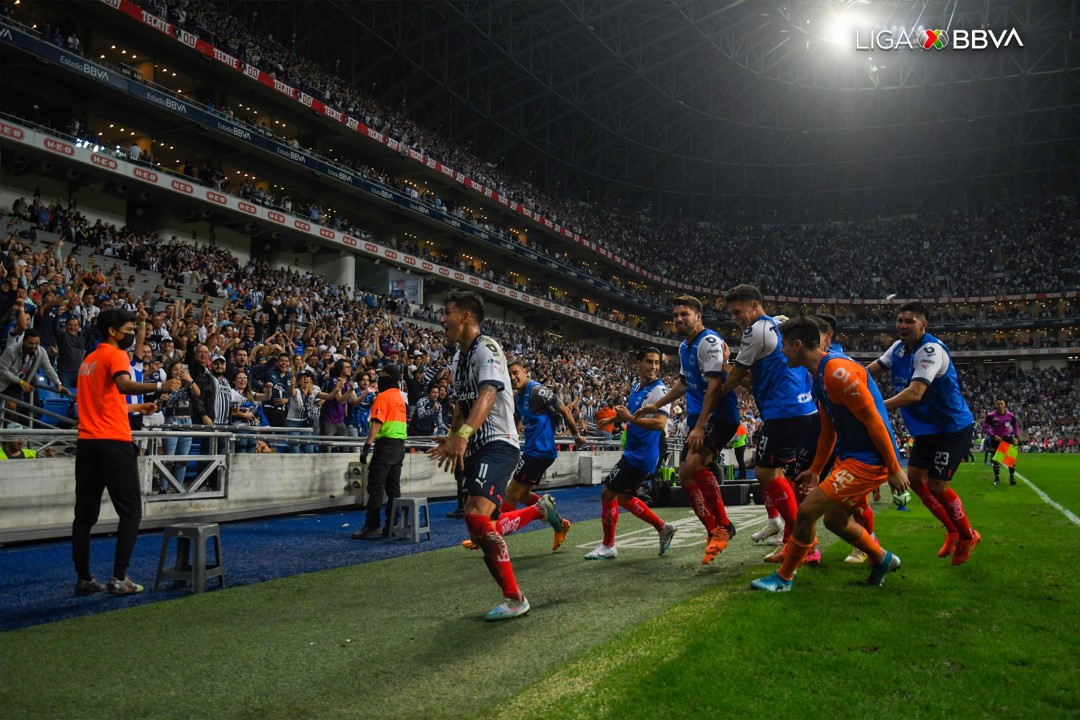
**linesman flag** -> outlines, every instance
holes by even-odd
[[[1014,467],[1019,454],[1018,447],[1001,440],[993,457],[994,461],[1005,465],[1010,468]]]

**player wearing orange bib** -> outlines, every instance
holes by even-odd
[[[822,428],[811,468],[799,474],[795,481],[814,487],[799,506],[793,531],[787,542],[781,568],[771,575],[751,582],[752,589],[779,592],[790,590],[795,572],[815,544],[816,521],[823,516],[827,528],[853,546],[866,553],[872,564],[867,585],[882,585],[886,574],[900,568],[900,558],[882,547],[852,516],[854,509],[861,504],[868,493],[885,481],[898,493],[908,489],[908,480],[899,463],[899,454],[882,397],[862,366],[841,354],[827,352],[820,344],[821,334],[818,324],[808,317],[787,321],[781,328],[782,351],[790,366],[806,368],[814,377],[813,392],[821,410]],[[819,475],[835,449],[837,459],[832,472],[819,484]]]

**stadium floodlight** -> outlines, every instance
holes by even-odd
[[[858,26],[855,18],[848,8],[843,8],[837,12],[829,24],[827,34],[825,39],[829,42],[842,46],[852,47],[854,43],[855,35]]]
[[[830,11],[828,20],[822,26],[827,30],[823,39],[841,49],[852,49],[856,47],[859,32],[872,26],[863,6],[866,2],[846,2]]]

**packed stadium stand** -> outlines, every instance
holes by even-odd
[[[246,350],[249,386],[237,389],[266,425],[261,386],[281,352],[292,355],[280,392],[288,396],[299,372],[311,367],[321,387],[337,359],[351,361],[357,380],[392,360],[404,369],[413,403],[432,385],[445,387],[451,349],[440,329],[442,300],[452,288],[477,289],[489,302],[487,330],[569,405],[583,427],[594,429],[597,409],[626,401],[633,349],[654,344],[665,351],[664,377],[676,379],[678,338],[670,321],[670,299],[683,291],[702,297],[706,321],[737,347],[736,329],[723,308],[726,289],[743,282],[760,286],[772,314],[832,313],[839,321],[838,341],[864,364],[876,358],[893,343],[895,310],[906,299],[919,298],[931,308],[931,328],[953,350],[970,404],[978,415],[1002,394],[1022,419],[1027,449],[1074,452],[1080,435],[1080,243],[1080,203],[1051,160],[1042,185],[982,186],[968,202],[838,205],[835,197],[821,203],[830,212],[736,213],[702,205],[694,192],[681,209],[663,192],[655,204],[597,180],[597,194],[535,174],[523,159],[485,147],[456,123],[435,124],[429,106],[399,101],[394,90],[366,81],[308,41],[286,33],[291,11],[280,3],[146,2],[0,2],[4,100],[2,108],[4,238],[0,247],[0,344],[16,343],[28,327],[39,329],[55,363],[66,320],[76,316],[83,334],[99,309],[122,306],[147,315],[152,355],[164,374],[180,358],[195,367],[200,344],[213,356]],[[44,388],[35,402],[64,412],[37,419],[48,426],[78,414]],[[752,437],[759,418],[747,393],[740,401]],[[374,7],[372,23],[392,21],[388,3]],[[349,416],[354,437],[363,420]]]

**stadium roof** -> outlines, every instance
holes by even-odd
[[[233,2],[229,9],[249,17],[255,7],[257,24],[283,40],[295,32],[296,49],[491,162],[553,194],[585,199],[598,204],[703,219],[834,219],[984,204],[1005,193],[1075,188],[1080,159],[1080,49],[1076,3],[1065,0],[1014,1],[1006,0],[602,0],[499,2],[454,0],[396,1],[313,0],[297,3]],[[964,51],[963,32],[991,30],[1006,46]],[[915,47],[881,51],[881,31],[916,38]],[[921,49],[926,29],[946,30],[941,49]]]

